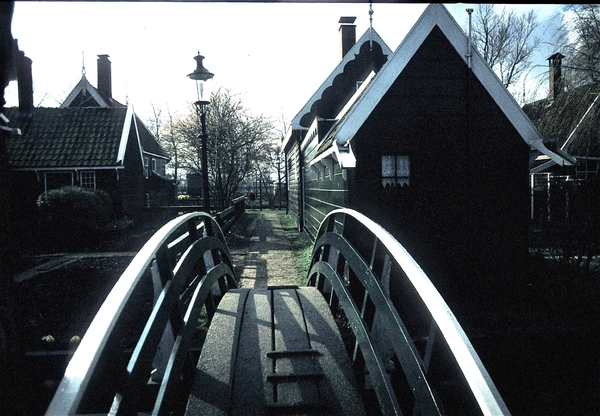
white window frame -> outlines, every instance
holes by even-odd
[[[94,171],[81,171],[80,173],[79,182],[81,187],[89,189],[96,189],[96,172]]]

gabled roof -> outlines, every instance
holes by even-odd
[[[544,99],[525,105],[523,109],[544,137],[559,149],[575,157],[600,157],[600,83],[592,83],[571,90],[562,92],[553,100]]]
[[[84,108],[32,108],[30,117],[19,119],[19,108],[6,108],[5,112],[12,126],[21,128],[22,135],[13,137],[7,141],[7,151],[11,168],[105,167],[117,165],[117,155],[120,141],[125,122],[126,109],[91,107]]]
[[[83,108],[33,108],[28,117],[21,117],[18,108],[6,108],[5,113],[10,122],[9,126],[21,129],[22,135],[12,137],[6,141],[10,167],[14,169],[71,168],[101,168],[122,166],[131,128],[136,129],[142,149],[148,153],[167,158],[164,152],[152,135],[136,117],[131,107],[124,108],[81,107]],[[137,126],[132,125],[135,116]]]
[[[333,127],[331,132],[340,146],[346,145],[354,137],[358,130],[364,123],[425,40],[434,28],[438,27],[463,60],[467,64],[468,38],[444,6],[439,4],[429,5],[386,64],[341,120]],[[541,135],[512,96],[477,51],[473,48],[471,62],[471,67],[474,74],[528,145],[547,155],[557,163],[561,165],[571,163],[558,155],[550,151],[544,146]]]
[[[107,108],[112,107],[125,108],[126,106],[111,98],[110,99],[103,97],[97,89],[89,82],[84,74],[78,84],[74,88],[61,105],[60,108],[73,107],[102,107]]]
[[[336,100],[340,101],[339,95],[336,95],[336,90],[339,90],[344,82],[344,73],[351,72],[356,65],[363,66],[371,64],[374,58],[383,62],[378,62],[379,66],[383,65],[388,58],[393,52],[382,39],[375,29],[369,28],[346,54],[336,67],[305,104],[302,108],[292,120],[290,131],[284,140],[283,147],[285,148],[286,143],[290,137],[289,133],[294,130],[300,130],[308,128],[316,116],[328,117],[322,114],[317,114],[319,107],[329,105],[332,100]],[[341,108],[346,104],[347,98],[344,101],[335,103]],[[378,56],[371,55],[371,44],[374,51],[380,51]],[[372,69],[379,69],[369,67],[364,74],[366,76],[370,73]],[[351,87],[356,88],[355,84]]]
[[[138,130],[139,138],[140,142],[143,152],[162,158],[167,159],[169,158],[163,149],[154,136],[136,114],[135,116],[135,120]]]

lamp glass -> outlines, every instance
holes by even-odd
[[[197,95],[197,102],[194,104],[199,108],[209,104],[212,85],[213,74],[209,71],[203,66],[203,62],[204,56],[199,54],[194,58],[196,61],[196,69],[192,73],[188,74],[189,78],[195,81],[196,85]]]

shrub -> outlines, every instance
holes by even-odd
[[[110,197],[105,191],[88,189],[75,186],[67,186],[42,193],[37,200],[42,228],[46,233],[49,241],[59,249],[69,249],[82,248],[98,239],[98,229],[112,220],[114,212],[113,204]]]

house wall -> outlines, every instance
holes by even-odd
[[[140,155],[140,151],[135,134],[134,129],[132,128],[128,139],[124,162],[123,163],[125,168],[120,176],[118,186],[118,190],[120,197],[120,214],[132,217],[136,217],[141,214],[142,209],[145,205],[144,200],[146,192],[143,161]]]
[[[298,141],[294,141],[286,152],[287,191],[288,201],[287,203],[290,214],[296,216],[300,230],[302,229],[301,198],[301,172],[300,153]]]
[[[338,163],[334,161],[330,156],[323,161],[312,165],[308,163],[315,158],[319,142],[315,137],[307,146],[305,150],[306,160],[304,171],[305,177],[304,182],[305,186],[304,209],[304,214],[305,230],[314,238],[324,217],[330,212],[335,209],[348,207],[348,191],[347,182],[343,177],[343,173]]]
[[[455,290],[469,289],[489,285],[492,276],[504,276],[527,254],[528,188],[528,147],[483,87],[474,77],[439,30],[435,29],[352,140],[356,161],[356,186],[350,190],[349,204],[382,224],[404,245],[439,287]],[[381,155],[409,155],[411,166],[409,186],[386,191],[381,184]]]

